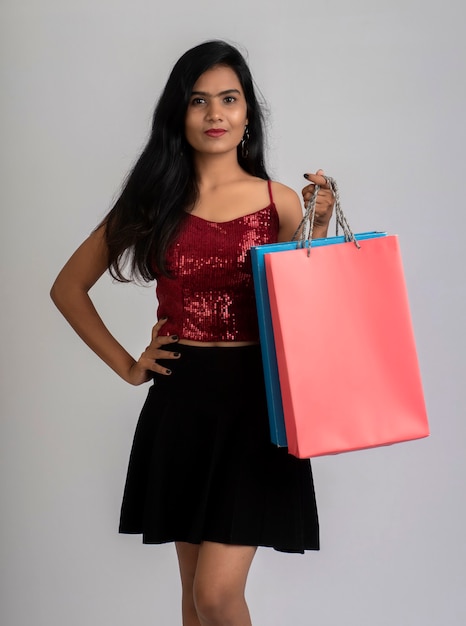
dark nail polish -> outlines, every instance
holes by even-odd
[[[308,179],[309,181],[309,177],[308,174],[304,174],[304,176],[303,174],[304,178]]]
[[[168,317],[167,316],[163,316],[161,319],[161,321],[164,321],[168,319]]]
[[[172,373],[172,370],[168,369],[166,369],[165,372],[168,376],[169,375]]]
[[[177,341],[178,341],[179,337],[178,335],[172,335],[171,338],[172,340]]]
[[[180,353],[179,352],[175,352],[172,354],[176,357],[180,357]]]

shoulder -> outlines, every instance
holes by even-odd
[[[301,212],[301,202],[297,193],[291,188],[277,181],[271,181],[271,187],[272,197],[279,215],[290,212],[295,213],[297,211]]]

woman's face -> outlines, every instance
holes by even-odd
[[[221,154],[231,151],[235,151],[243,136],[247,121],[247,105],[243,89],[236,73],[228,66],[218,65],[208,70],[200,76],[194,85],[185,118],[185,133],[186,139],[195,152],[206,154]]]

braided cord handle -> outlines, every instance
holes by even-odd
[[[308,247],[308,257],[310,253],[315,217],[315,210],[318,193],[321,188],[319,185],[315,185],[313,194],[306,205],[304,215],[298,227],[292,237],[292,241],[296,240],[299,233],[300,235],[298,242],[298,247]],[[325,176],[326,181],[333,193],[335,200],[336,236],[339,234],[339,226],[343,231],[345,241],[352,241],[359,250],[360,246],[353,232],[350,227],[341,207],[340,196],[338,186],[335,180],[331,177]]]

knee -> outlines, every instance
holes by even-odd
[[[231,592],[231,590],[212,585],[206,586],[194,585],[194,602],[198,616],[203,624],[215,626],[227,626],[234,621],[235,617],[244,601],[244,597]]]

